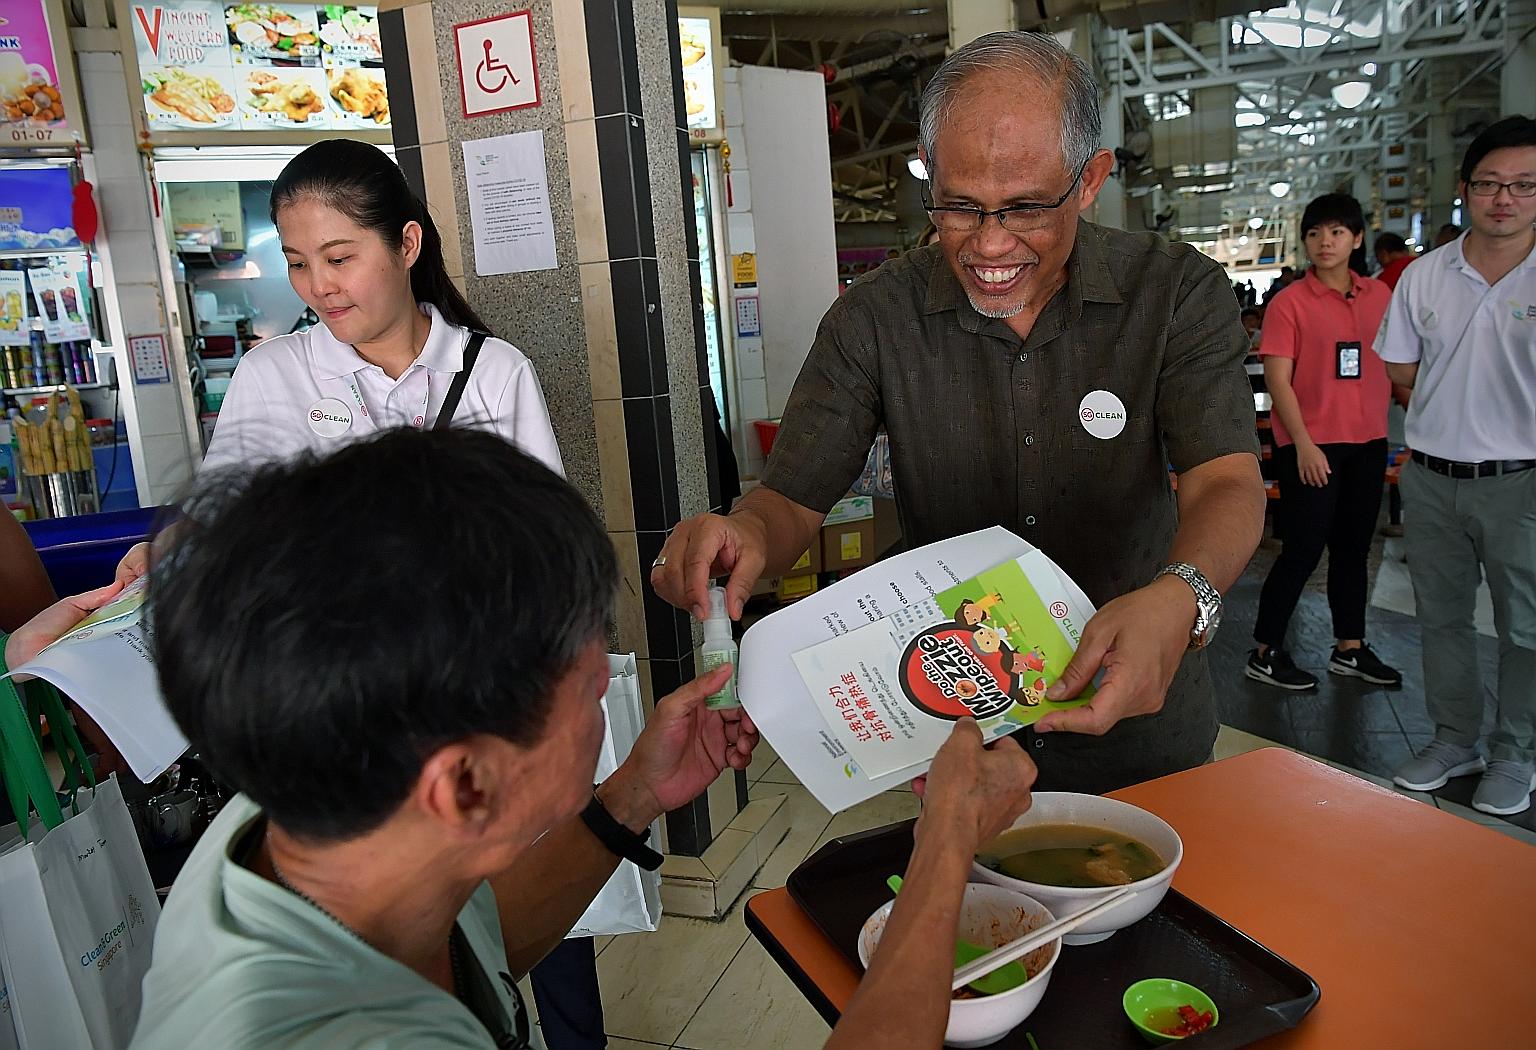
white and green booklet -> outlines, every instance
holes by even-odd
[[[83,709],[115,744],[136,776],[147,784],[184,754],[189,744],[165,706],[151,654],[148,635],[142,616],[148,581],[147,575],[128,585],[116,598],[90,615],[24,665],[11,670],[11,674],[27,674],[50,682]]]
[[[835,813],[923,773],[961,716],[974,717],[989,742],[1032,723],[1048,712],[1086,703],[1092,688],[1074,701],[1056,704],[1043,696],[1069,662],[1094,607],[1076,584],[1045,554],[1003,528],[996,527],[920,548],[877,564],[764,619],[747,631],[741,643],[738,685],[743,704],[777,754],[825,807]]]

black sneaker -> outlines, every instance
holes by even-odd
[[[1319,682],[1316,677],[1297,668],[1286,652],[1272,647],[1265,655],[1260,656],[1258,650],[1251,651],[1246,664],[1245,673],[1248,678],[1276,687],[1293,691],[1305,691],[1315,688]]]
[[[1368,645],[1363,645],[1359,648],[1347,651],[1335,649],[1332,653],[1328,665],[1329,672],[1336,675],[1361,678],[1372,684],[1395,687],[1402,685],[1402,674],[1397,670],[1383,663],[1374,653]]]

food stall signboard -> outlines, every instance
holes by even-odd
[[[70,140],[71,121],[77,118],[66,102],[66,93],[55,56],[54,41],[44,0],[6,0],[0,7],[0,122],[0,142],[7,145],[48,143],[57,140]]]
[[[215,0],[162,0],[156,3],[134,3],[129,7],[144,110],[150,132],[319,131],[388,127],[390,123],[376,8],[338,5],[220,3]]]

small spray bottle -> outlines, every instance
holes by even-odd
[[[726,594],[724,588],[716,586],[709,589],[709,613],[703,624],[704,640],[700,650],[701,672],[705,674],[727,663],[734,665],[731,678],[715,693],[705,700],[706,707],[717,710],[740,707],[740,703],[736,693],[736,677],[734,668],[738,655],[738,648],[732,633],[732,623],[726,608]]]

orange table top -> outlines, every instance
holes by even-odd
[[[1167,819],[1184,838],[1185,857],[1172,883],[1181,892],[1311,975],[1322,989],[1321,1001],[1296,1029],[1263,1042],[1274,1050],[1392,1047],[1511,1047],[1536,1045],[1536,1027],[1529,1005],[1536,968],[1536,848],[1289,751],[1271,747],[1125,789],[1112,794]],[[812,1001],[841,1010],[852,994],[860,975],[781,888],[756,896],[747,906],[754,932]]]

